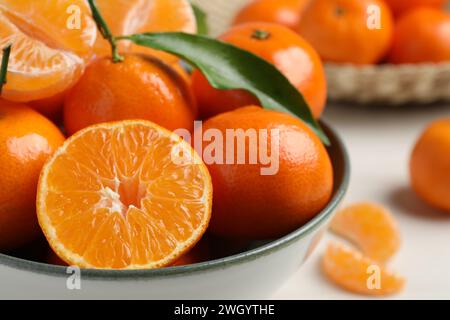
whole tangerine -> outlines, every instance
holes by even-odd
[[[393,44],[389,57],[389,61],[396,64],[407,63],[412,63],[439,62],[450,61],[450,14],[433,8],[423,7],[409,11],[398,20],[395,30]]]
[[[314,49],[301,37],[290,29],[280,25],[256,22],[257,23],[247,23],[232,27],[229,31],[222,35],[219,39],[253,53],[275,65],[304,96],[314,116],[319,117],[325,108],[327,89],[324,69],[320,58]],[[256,97],[244,90],[219,90],[212,87],[200,71],[195,70],[192,76],[193,89],[198,102],[201,118],[206,119],[215,115],[249,105],[256,105],[260,103]]]
[[[123,62],[114,63],[110,57],[99,58],[90,64],[77,85],[68,92],[64,105],[64,122],[67,132],[71,135],[80,130],[91,125],[106,122],[137,119],[149,120],[170,130],[183,129],[193,130],[193,123],[196,117],[196,108],[195,99],[186,78],[171,66],[156,58],[148,56],[130,54],[125,56]]]
[[[447,2],[447,0],[384,0],[391,9],[395,16],[398,17],[407,12],[413,9],[420,7],[430,7],[438,9],[442,9]]]
[[[442,119],[434,122],[427,127],[420,137],[415,146],[410,159],[410,168],[411,184],[417,195],[430,205],[436,208],[446,211],[450,213],[450,119]]]
[[[65,138],[55,125],[37,112],[24,105],[0,100],[0,171],[2,175],[0,179],[0,252],[13,250],[29,242],[38,236],[40,232],[36,214],[36,198],[37,186],[41,169],[49,156],[64,142]]]
[[[299,33],[316,49],[324,61],[338,63],[351,63],[359,65],[375,64],[385,56],[391,44],[393,29],[393,18],[391,12],[384,2],[377,0],[315,0],[307,7],[298,28]]]
[[[305,224],[323,209],[331,197],[333,185],[333,169],[327,151],[317,136],[299,119],[287,114],[251,106],[221,114],[206,121],[202,127],[203,133],[220,133],[223,138],[223,149],[217,145],[218,154],[226,155],[227,161],[210,161],[206,152],[209,143],[204,142],[203,157],[211,174],[214,192],[212,216],[209,231],[216,236],[251,239],[255,240],[275,238],[286,234]],[[262,171],[270,165],[264,165],[261,156],[264,149],[270,151],[273,167],[278,163],[278,169],[271,172]],[[237,141],[236,136],[229,138],[230,129],[232,133],[245,132],[246,140]],[[259,161],[251,163],[251,153],[260,155]],[[246,153],[239,155],[239,150],[245,146]],[[255,140],[251,140],[252,133],[259,137]],[[227,150],[230,145],[234,146],[234,150]],[[243,162],[237,159],[247,159]]]
[[[298,25],[304,9],[310,0],[254,0],[242,8],[235,17],[233,24],[235,25],[250,22],[263,22],[276,23],[285,26],[294,30]]]

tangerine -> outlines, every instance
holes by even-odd
[[[115,63],[108,57],[98,58],[87,67],[86,71],[76,86],[67,93],[64,106],[64,122],[67,132],[71,135],[80,130],[94,124],[113,121],[137,119],[142,119],[154,122],[170,130],[181,129],[193,130],[193,125],[196,115],[196,106],[193,94],[186,80],[174,69],[157,58],[142,55],[128,54],[123,62]]]
[[[418,7],[432,7],[438,9],[442,9],[447,2],[447,0],[384,0],[388,6],[389,6],[396,17],[400,16],[405,13],[409,11]]]
[[[407,63],[412,63],[439,62],[450,61],[450,14],[436,9],[426,7],[422,7],[410,11],[401,17],[398,21],[395,30],[393,44],[389,57],[389,61],[396,64]]]
[[[351,63],[359,65],[375,64],[385,57],[391,45],[393,30],[393,20],[391,12],[383,1],[375,0],[314,0],[306,9],[298,27],[299,32],[317,51],[324,61],[338,63]]]
[[[416,193],[427,203],[434,207],[450,213],[450,156],[449,152],[450,148],[450,119],[442,119],[431,123],[421,135],[416,144],[412,153],[410,161],[410,173],[412,186]]]
[[[214,188],[213,213],[209,231],[216,236],[252,239],[268,239],[282,236],[305,224],[325,207],[331,197],[333,185],[333,170],[327,151],[317,136],[300,120],[287,114],[254,107],[245,107],[214,117],[203,123],[202,130],[206,135],[213,134],[217,141],[222,140],[224,145],[211,146],[205,140],[203,156],[211,174]],[[270,154],[270,159],[265,159],[265,153]],[[225,159],[215,158],[222,154]]]
[[[250,22],[263,22],[276,23],[285,26],[294,30],[298,25],[304,9],[310,0],[255,0],[250,2],[239,11],[234,20],[233,24],[235,25]]]
[[[211,213],[212,195],[211,179],[207,169],[199,157],[185,141],[173,133],[151,122],[139,120],[94,125],[78,132],[70,138],[65,143],[44,166],[38,185],[37,210],[39,223],[51,247],[60,258],[70,265],[75,265],[86,268],[115,269],[143,269],[163,267],[171,264],[188,251],[201,239],[208,225]]]
[[[229,31],[222,35],[219,39],[253,53],[275,65],[304,96],[314,116],[319,118],[325,107],[327,91],[325,74],[321,60],[314,49],[296,33],[284,26],[268,23],[247,23],[232,27]],[[195,70],[192,76],[192,86],[198,102],[200,111],[200,118],[205,119],[215,115],[242,107],[259,104],[258,98],[243,90],[219,90],[212,87],[200,71]]]
[[[36,216],[36,191],[40,172],[47,158],[63,143],[65,138],[56,126],[44,117],[27,106],[0,99],[0,169],[2,175],[0,179],[0,252],[15,249],[29,242],[38,236],[40,232]]]

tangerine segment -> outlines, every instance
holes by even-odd
[[[0,8],[12,23],[16,24],[21,29],[32,38],[39,39],[46,43],[51,47],[73,52],[80,56],[90,56],[94,44],[96,40],[97,28],[95,23],[91,16],[91,11],[85,0],[41,0],[37,1],[23,0],[0,0]]]
[[[143,269],[167,266],[196,244],[206,230],[210,219],[212,198],[212,184],[207,168],[191,147],[178,136],[150,122],[144,121],[124,121],[93,126],[80,131],[69,139],[44,166],[39,183],[37,206],[39,222],[53,250],[69,264],[87,268],[118,269]],[[174,154],[183,156],[180,161]]]
[[[378,205],[369,203],[361,203],[353,205],[342,210],[336,215],[331,224],[331,230],[335,233],[349,240],[359,247],[365,255],[379,262],[385,262],[395,254],[400,247],[401,241],[398,227],[391,213],[384,208]]]
[[[81,76],[85,63],[84,59],[90,58],[96,37],[97,30],[94,22],[90,17],[89,9],[83,0],[49,0],[37,1],[15,0],[0,0],[0,46],[4,47],[9,44],[13,45],[9,66],[8,82],[4,89],[4,97],[9,100],[18,101],[30,101],[43,99],[51,97],[69,88]],[[71,17],[72,12],[78,13],[78,17]]]
[[[335,243],[330,243],[323,258],[322,265],[322,269],[324,273],[332,282],[345,289],[355,293],[377,296],[382,296],[394,294],[400,292],[404,287],[406,282],[404,278],[390,271],[379,265],[374,261],[364,256],[360,253],[341,244]]]
[[[179,32],[196,33],[196,20],[191,4],[186,0],[97,0],[98,5],[113,34],[118,35],[127,35],[146,32]],[[126,41],[120,41],[119,46],[122,51],[132,50],[130,51],[154,55],[171,62],[179,59],[166,53],[148,48],[134,45]],[[100,55],[109,54],[111,50],[107,41],[98,35],[95,52]]]

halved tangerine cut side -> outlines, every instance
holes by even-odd
[[[191,5],[188,0],[97,0],[98,5],[113,34],[117,36],[148,32],[178,32],[195,33],[197,29],[195,15]],[[126,41],[120,41],[119,45],[120,51],[129,51],[152,55],[162,59],[167,62],[172,63],[179,60],[177,57],[163,52],[140,46],[134,45]],[[109,43],[99,35],[96,42],[95,50],[98,55],[110,54],[111,51]]]
[[[347,239],[359,247],[364,254],[373,259],[382,263],[386,262],[390,258],[397,252],[401,244],[400,233],[396,222],[391,213],[383,207],[372,203],[360,203],[345,208],[337,213],[330,226],[331,230],[338,235]]]
[[[96,25],[92,18],[88,5],[84,0],[44,0],[40,1],[18,0],[0,0],[0,48],[12,44],[12,51],[8,71],[8,83],[4,86],[3,97],[9,100],[23,102],[44,99],[54,96],[64,91],[74,84],[80,77],[86,62],[92,55],[97,33]]]
[[[332,282],[341,287],[352,292],[361,294],[377,296],[382,296],[394,294],[399,292],[404,288],[405,282],[404,278],[386,269],[375,261],[366,257],[358,251],[349,248],[341,244],[335,243],[330,243],[322,260],[322,269],[324,273]]]
[[[38,188],[37,209],[39,222],[53,250],[67,263],[85,268],[118,269],[149,269],[170,265],[197,243],[206,230],[210,219],[212,198],[212,185],[208,170],[194,150],[178,136],[150,122],[144,121],[124,121],[93,126],[78,132],[67,141],[44,166]]]

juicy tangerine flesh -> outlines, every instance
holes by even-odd
[[[362,294],[376,296],[382,296],[394,294],[400,292],[406,283],[404,278],[386,269],[373,260],[366,257],[357,251],[351,249],[343,245],[335,243],[330,243],[322,260],[322,269],[324,273],[332,282],[341,287],[352,292]],[[375,270],[379,271],[380,287],[372,287],[373,283],[370,278]]]
[[[349,240],[361,249],[364,254],[374,260],[384,263],[398,251],[401,242],[398,228],[396,222],[390,212],[378,205],[370,203],[362,203],[353,205],[342,210],[336,215],[331,224],[331,230],[337,234]]]
[[[5,86],[3,94],[4,98],[15,101],[29,101],[47,98],[55,95],[67,89],[80,77],[84,67],[85,61],[91,57],[97,31],[96,26],[90,15],[90,11],[86,2],[82,0],[44,0],[40,1],[18,0],[0,0],[0,47],[4,47],[9,44],[13,44],[12,52],[9,65],[8,82]],[[80,27],[74,28],[67,27],[70,16],[71,8],[78,8]]]
[[[210,218],[212,186],[208,171],[191,147],[177,136],[151,122],[141,121],[125,121],[94,126],[81,131],[69,139],[44,167],[38,189],[38,216],[39,222],[53,250],[69,264],[87,268],[118,269],[142,269],[161,267],[171,264],[198,241],[206,230]],[[175,162],[171,156],[174,149],[191,156],[189,161]]]

